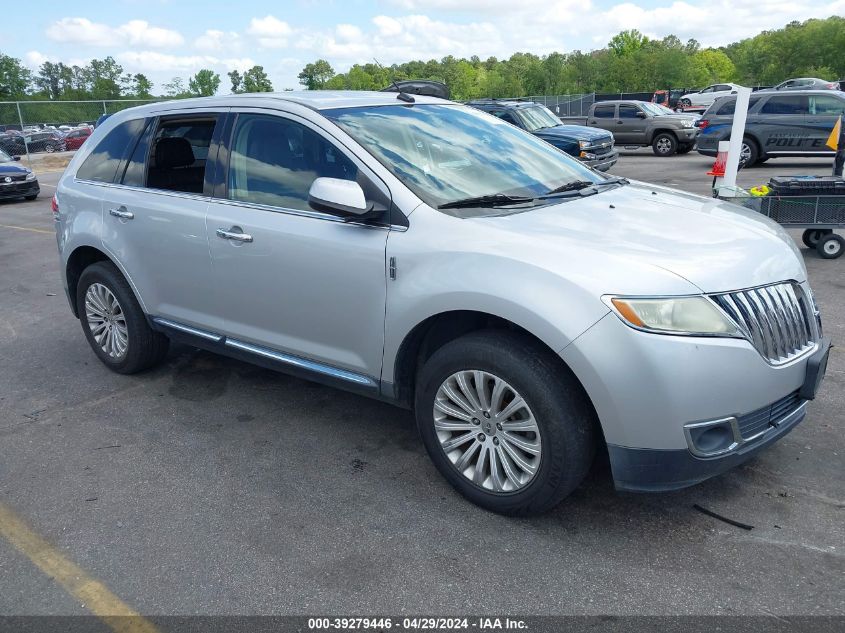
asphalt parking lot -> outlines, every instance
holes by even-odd
[[[135,377],[112,374],[95,358],[68,307],[60,281],[49,203],[58,172],[42,174],[42,196],[33,203],[0,203],[0,501],[35,532],[126,603],[145,614],[562,614],[845,614],[845,352],[833,349],[826,380],[805,421],[790,435],[742,467],[690,489],[664,495],[620,495],[613,490],[607,465],[599,461],[582,487],[550,515],[519,521],[487,513],[460,498],[436,472],[419,441],[410,412],[186,347],[174,346],[164,367]],[[86,614],[87,609],[11,544],[0,537],[0,614]],[[693,154],[663,160],[640,150],[624,153],[613,173],[707,194],[712,160]],[[845,259],[825,260],[800,245],[833,343],[845,344]],[[759,184],[776,174],[829,172],[829,161],[775,161],[741,173],[740,184]],[[695,504],[754,527],[743,530],[696,511]]]

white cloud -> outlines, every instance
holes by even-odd
[[[86,18],[78,17],[65,17],[51,24],[46,30],[47,37],[53,41],[103,47],[123,45],[163,48],[180,46],[184,41],[182,35],[176,31],[159,27],[155,27],[143,20],[131,20],[119,26],[115,27],[100,23],[96,23]]]
[[[212,52],[229,51],[236,51],[241,49],[241,38],[239,34],[233,31],[225,32],[220,30],[210,29],[203,32],[205,33],[194,40],[194,47],[199,50]]]
[[[126,51],[115,55],[116,60],[130,72],[153,73],[193,73],[203,68],[208,68],[221,72],[235,70],[244,71],[257,63],[252,58],[221,58],[209,55],[175,55],[152,51]]]
[[[272,15],[268,15],[262,18],[252,18],[249,26],[247,30],[247,34],[257,38],[260,45],[266,48],[284,48],[288,46],[288,38],[292,35],[294,31],[287,22],[282,21]]]

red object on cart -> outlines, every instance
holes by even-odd
[[[712,168],[707,174],[708,176],[719,177],[724,177],[727,159],[727,152],[718,151],[717,154],[716,159]]]

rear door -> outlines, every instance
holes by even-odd
[[[144,133],[134,145],[129,158],[119,166],[115,185],[104,190],[103,235],[104,246],[128,273],[149,315],[186,325],[217,331],[222,324],[217,312],[216,294],[206,233],[205,219],[212,186],[209,150],[227,109],[193,111],[152,118],[146,121]]]
[[[772,155],[800,154],[812,151],[812,134],[808,124],[809,100],[806,95],[785,91],[781,93],[775,93],[768,97],[757,112],[755,122],[759,131],[758,137],[761,141],[763,154]]]
[[[617,125],[619,121],[616,115],[616,104],[596,104],[587,122],[589,126],[600,128],[615,133]]]

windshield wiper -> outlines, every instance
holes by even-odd
[[[596,183],[589,181],[572,181],[550,190],[543,195],[545,196],[572,191],[576,191],[594,186]]]
[[[535,198],[523,196],[512,196],[500,193],[498,194],[486,195],[462,199],[442,204],[436,208],[441,209],[466,208],[477,207],[494,207],[531,202]]]

